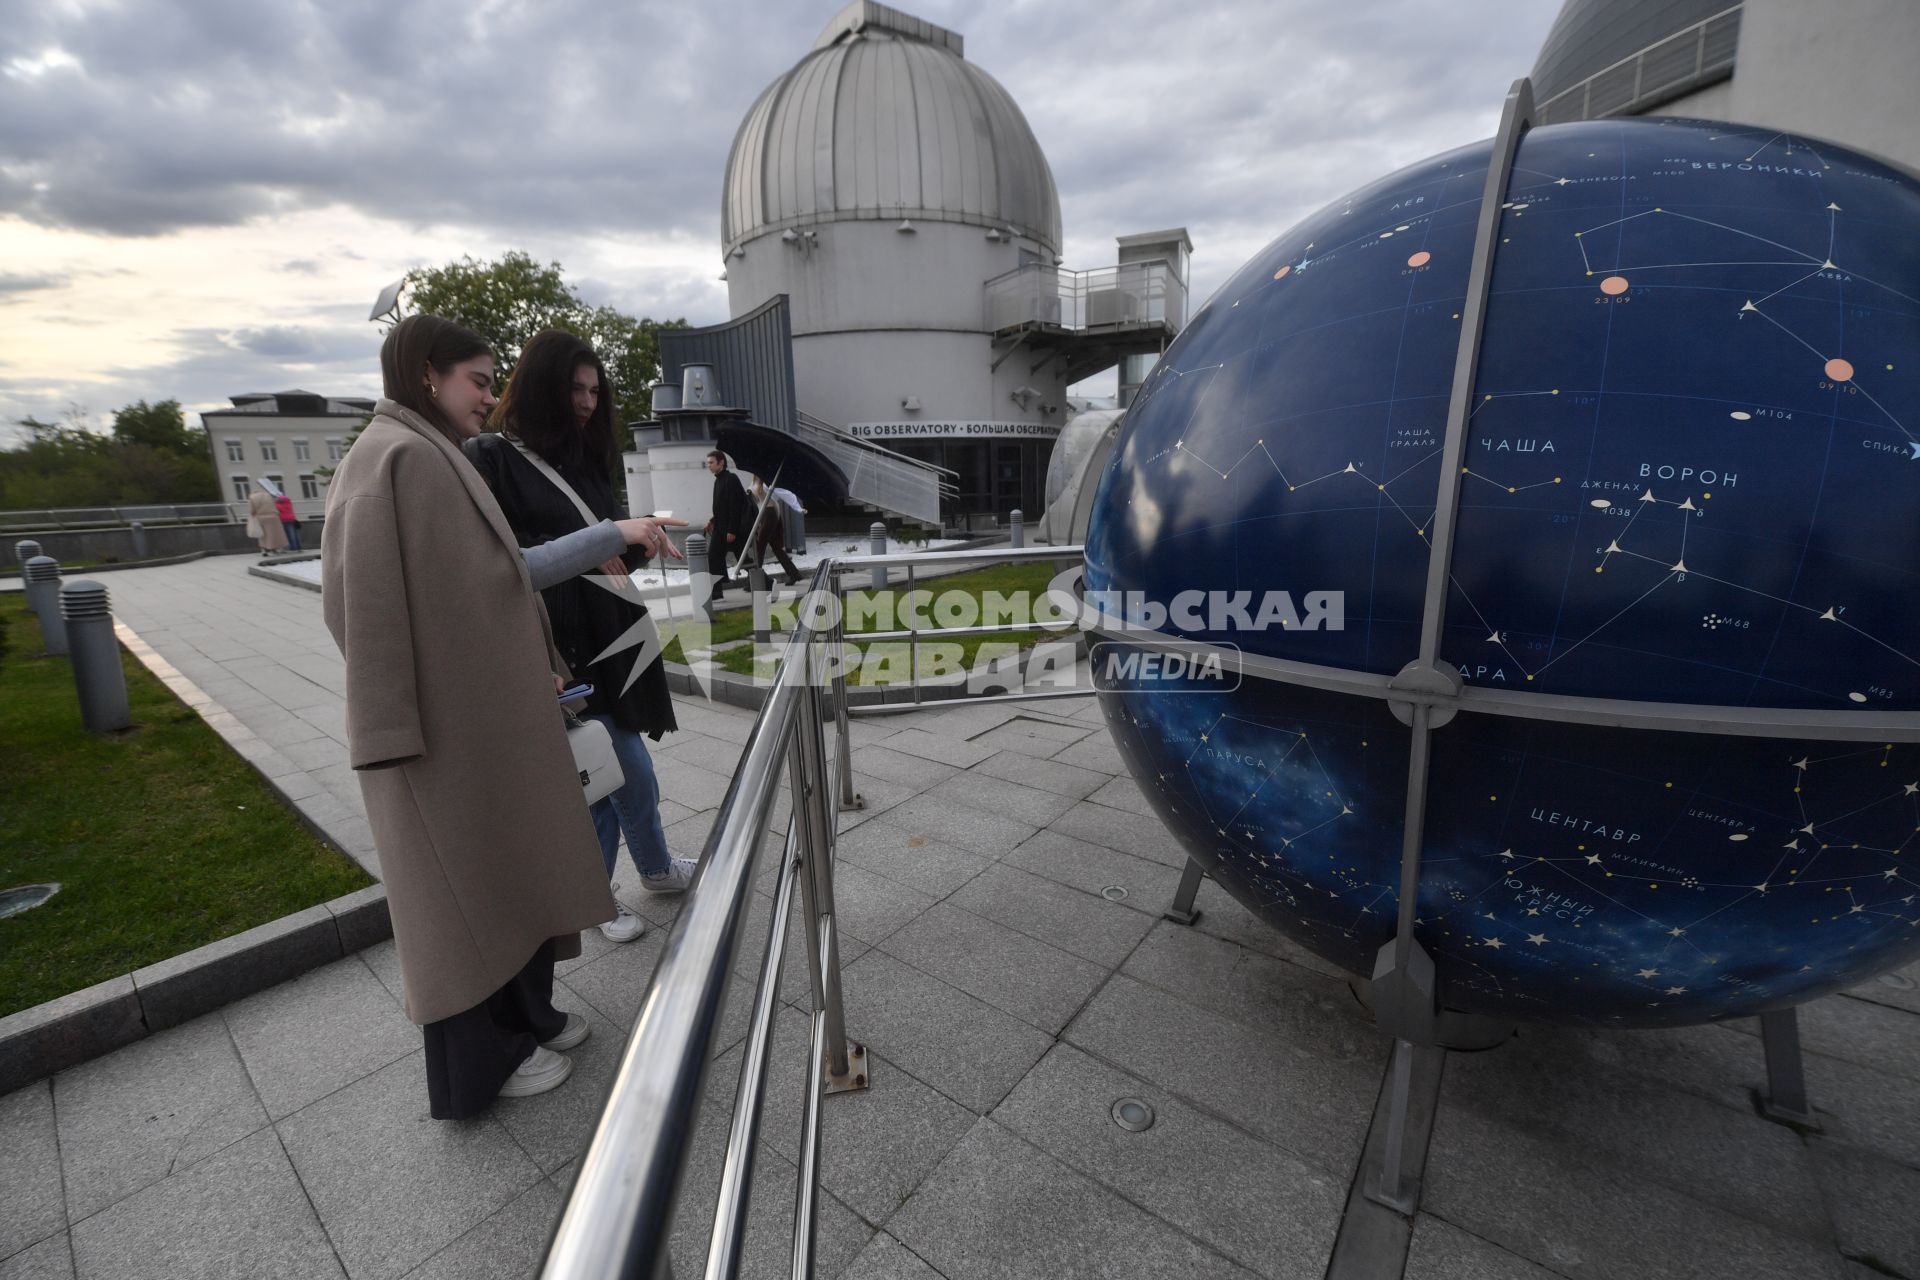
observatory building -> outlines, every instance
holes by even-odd
[[[1183,228],[1120,237],[1116,264],[1089,271],[1063,267],[1060,201],[1046,157],[1015,100],[990,74],[966,59],[963,36],[870,0],[855,0],[833,18],[799,62],[763,90],[747,110],[728,156],[722,200],[722,247],[732,320],[720,326],[661,334],[663,386],[653,420],[635,429],[641,451],[627,460],[635,508],[705,512],[710,485],[698,464],[719,410],[799,437],[838,463],[859,506],[947,523],[1041,507],[1048,459],[1069,415],[1068,386],[1118,364],[1123,399],[1185,322],[1190,241]]]
[[[1546,39],[1531,74],[1540,124],[1645,114],[1728,121],[1768,131],[1755,136],[1756,149],[1784,135],[1752,163],[1777,163],[1793,156],[1819,167],[1818,140],[1835,141],[1911,168],[1920,168],[1920,86],[1910,69],[1920,50],[1920,8],[1906,0],[1844,0],[1818,5],[1786,0],[1567,0]],[[1806,135],[1813,145],[1792,150],[1798,135]]]

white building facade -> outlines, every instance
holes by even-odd
[[[208,434],[222,498],[231,505],[238,504],[242,516],[250,492],[262,478],[273,480],[292,500],[301,519],[319,518],[324,512],[326,478],[340,461],[351,434],[372,414],[374,401],[366,398],[332,398],[301,390],[275,393],[255,393],[233,396],[231,408],[202,412],[201,417]]]

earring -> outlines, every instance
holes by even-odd
[[[438,393],[438,389],[436,385],[429,383],[430,392],[433,398],[437,399]]]

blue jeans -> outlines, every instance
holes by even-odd
[[[620,728],[609,714],[597,714],[586,717],[604,725],[610,734],[614,751],[626,779],[621,787],[589,808],[610,881],[615,869],[620,836],[624,832],[632,860],[643,874],[660,874],[670,869],[670,856],[659,812],[660,791],[643,735]]]
[[[281,521],[283,529],[288,539],[290,550],[301,551],[300,527],[298,521]]]

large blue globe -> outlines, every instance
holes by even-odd
[[[1826,142],[1704,121],[1632,120],[1543,127],[1524,135],[1503,211],[1471,414],[1441,653],[1473,686],[1588,697],[1859,712],[1920,710],[1920,185],[1913,176]],[[1607,1025],[1667,1025],[1753,1014],[1849,985],[1920,956],[1920,751],[1912,746],[1610,729],[1464,713],[1435,733],[1416,932],[1435,959],[1446,1006],[1503,1017]],[[1221,289],[1168,351],[1135,400],[1101,480],[1087,541],[1087,586],[1168,604],[1184,591],[1249,594],[1343,593],[1344,626],[1240,626],[1202,610],[1164,628],[1289,660],[1391,675],[1416,657],[1450,386],[1490,143],[1411,166],[1336,203],[1271,243]],[[1175,692],[1142,677],[1101,695],[1112,730],[1138,780],[1185,846],[1237,900],[1322,957],[1362,974],[1394,930],[1410,736],[1379,700],[1251,679],[1233,693]]]

